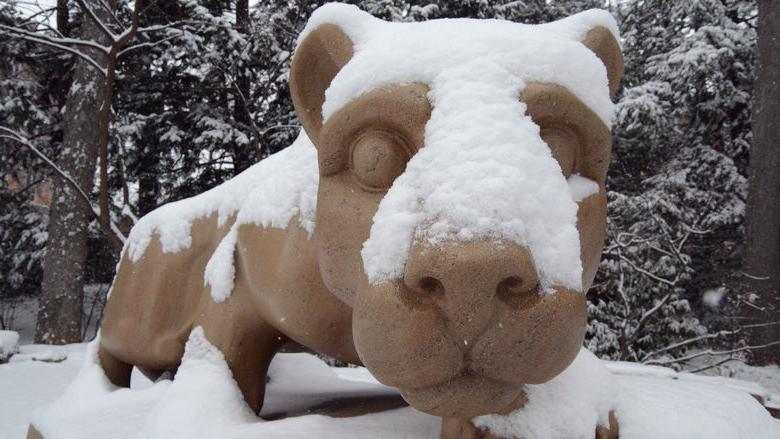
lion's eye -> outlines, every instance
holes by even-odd
[[[361,186],[368,190],[380,191],[388,189],[395,179],[405,170],[406,164],[410,157],[408,149],[401,138],[389,132],[374,130],[362,134],[353,144],[351,155],[351,168],[353,176]]]
[[[575,172],[577,158],[578,140],[575,134],[571,130],[564,127],[555,126],[541,127],[541,137],[546,142],[550,149],[554,158],[558,161],[564,175],[567,178]]]

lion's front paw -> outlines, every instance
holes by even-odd
[[[596,431],[596,439],[619,439],[619,432],[618,423],[614,411],[609,411],[609,426],[605,427],[597,424]]]
[[[450,417],[442,418],[442,426],[441,439],[499,439],[488,432],[478,429],[469,419]]]

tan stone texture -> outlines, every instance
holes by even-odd
[[[523,384],[545,382],[564,370],[575,358],[584,337],[586,318],[585,293],[556,286],[556,294],[539,294],[537,272],[529,250],[508,241],[447,242],[434,246],[424,241],[414,241],[403,279],[370,286],[363,271],[360,252],[383,194],[417,150],[424,146],[424,131],[431,112],[426,83],[395,85],[377,89],[358,97],[333,114],[323,126],[321,108],[327,86],[353,53],[352,42],[337,26],[327,24],[312,31],[296,51],[289,80],[293,102],[307,134],[318,149],[320,177],[315,234],[311,240],[294,217],[285,230],[241,224],[236,249],[236,271],[234,291],[224,303],[215,303],[202,279],[206,262],[235,219],[218,226],[216,214],[193,222],[191,247],[176,253],[164,253],[156,234],[140,261],[133,262],[125,255],[120,263],[101,332],[99,356],[106,373],[113,383],[127,387],[133,365],[153,377],[178,367],[189,332],[195,326],[203,326],[207,339],[222,351],[248,404],[258,412],[262,406],[266,371],[275,352],[289,340],[341,360],[364,365],[383,383],[398,387],[406,401],[423,411],[444,417],[443,438],[493,437],[474,428],[466,418],[489,413],[503,413],[524,403]],[[583,288],[586,292],[595,276],[605,235],[606,197],[604,182],[610,156],[611,135],[604,123],[566,88],[554,84],[531,83],[518,98],[526,102],[530,116],[540,127],[565,172],[576,171],[599,184],[599,193],[580,202],[577,225],[582,240]],[[612,93],[617,89],[623,66],[619,46],[607,29],[595,27],[583,41],[606,63]],[[616,438],[602,429],[599,437]]]

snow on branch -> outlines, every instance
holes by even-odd
[[[720,351],[709,349],[681,357],[662,360],[650,360],[643,363],[647,365],[653,365],[666,366],[677,363],[681,363],[704,356],[715,356],[730,355],[741,352],[752,351],[760,349],[764,349],[779,345],[780,345],[780,340],[769,342],[769,343],[758,345],[747,345],[732,349]]]
[[[18,132],[4,126],[0,126],[0,138],[2,138],[14,141],[26,147],[32,151],[72,187],[87,204],[94,219],[100,222],[101,218],[101,213],[98,207],[94,206],[89,196],[79,184],[66,172],[35,146],[28,139]],[[110,231],[109,235],[116,239],[123,244],[126,242],[126,237],[115,223],[110,222]]]
[[[68,38],[50,37],[40,33],[31,32],[15,27],[0,24],[0,34],[5,34],[11,36],[15,36],[21,39],[49,46],[72,54],[87,62],[90,66],[94,67],[104,78],[107,74],[107,70],[90,56],[70,46],[73,45],[87,47],[99,50],[101,53],[108,54],[109,48],[90,41]]]

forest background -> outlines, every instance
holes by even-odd
[[[91,339],[100,317],[123,242],[136,219],[165,203],[195,195],[217,185],[290,144],[300,129],[289,95],[287,78],[296,37],[319,2],[269,0],[260,2],[213,0],[54,0],[43,2],[10,0],[0,6],[0,210],[0,329],[28,328],[35,342],[61,344]],[[778,298],[780,179],[777,147],[767,141],[778,136],[753,125],[771,126],[771,110],[753,96],[777,96],[778,85],[762,79],[762,53],[780,49],[778,43],[758,45],[764,15],[778,15],[777,4],[744,0],[605,0],[439,1],[364,0],[352,2],[373,15],[397,22],[449,17],[497,18],[527,23],[543,23],[594,7],[609,9],[619,22],[627,71],[617,98],[612,162],[608,179],[608,236],[598,277],[589,294],[589,321],[586,346],[602,358],[699,370],[738,360],[780,364],[780,302]],[[778,70],[776,59],[766,65]]]

